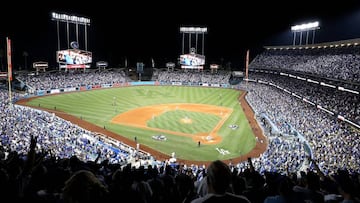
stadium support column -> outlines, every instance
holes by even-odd
[[[308,42],[309,30],[307,30],[306,37],[306,45],[308,45]]]
[[[57,21],[57,49],[59,52],[60,48],[60,42],[59,27],[59,22],[57,19],[56,23]]]
[[[69,39],[70,41],[69,36],[69,23],[67,20],[66,25],[67,39],[67,49],[69,49],[70,42]]]
[[[60,51],[60,41],[59,26],[59,20],[56,20],[57,26],[57,51]],[[59,72],[61,69],[60,64],[58,64],[59,66]]]
[[[78,35],[79,31],[79,27],[78,23],[75,24],[76,28],[75,26],[76,30],[76,42],[80,43],[79,42],[79,36]]]
[[[195,50],[197,51],[198,37],[198,33],[196,31],[196,37]]]
[[[296,44],[296,32],[292,32],[294,33],[293,44],[294,47]]]
[[[85,24],[84,30],[85,34],[84,38],[85,36],[85,50],[88,51],[87,42],[87,24]]]
[[[182,38],[182,54],[184,54],[184,42],[185,34],[183,31],[182,35],[183,33]]]
[[[313,31],[312,42],[312,44],[314,44],[315,34],[315,28]]]
[[[189,53],[191,53],[191,33],[189,33]]]
[[[205,33],[203,31],[202,36],[202,55],[204,55],[204,35]]]

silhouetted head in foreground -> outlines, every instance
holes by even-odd
[[[67,180],[63,189],[63,197],[65,203],[88,203],[103,202],[107,199],[108,191],[104,185],[100,181],[92,172],[85,170],[81,170],[76,172]]]
[[[209,193],[220,194],[224,194],[229,188],[231,183],[231,179],[232,175],[229,167],[223,162],[219,160],[216,160],[209,165],[207,172],[207,177],[208,187]]]

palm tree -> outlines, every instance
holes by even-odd
[[[24,61],[24,67],[26,71],[27,69],[27,57],[29,56],[28,52],[24,51],[23,53]]]

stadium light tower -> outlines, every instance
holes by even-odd
[[[79,25],[84,25],[84,29],[85,35],[84,33],[85,41],[85,50],[87,50],[87,26],[90,26],[90,19],[85,17],[81,17],[73,15],[62,14],[60,13],[52,12],[51,14],[51,18],[52,20],[57,22],[57,30],[58,46],[58,50],[60,50],[60,45],[59,26],[59,22],[63,22],[66,23],[67,43],[68,49],[70,44],[69,37],[69,24],[75,24],[76,28],[76,42],[79,43],[78,32],[79,34]]]
[[[294,47],[296,44],[296,33],[300,32],[300,40],[299,45],[302,45],[302,33],[305,32],[306,32],[306,46],[308,43],[309,31],[313,31],[312,38],[312,44],[314,44],[315,32],[315,30],[320,29],[318,20],[314,22],[306,23],[298,25],[291,26],[291,30],[294,34],[293,43]]]
[[[57,47],[56,58],[59,65],[59,70],[64,67],[66,71],[71,68],[72,69],[82,68],[85,72],[85,68],[90,68],[92,61],[92,53],[88,49],[87,31],[87,27],[90,26],[91,21],[89,18],[72,15],[61,13],[51,12],[51,20],[56,21],[57,29]],[[60,35],[59,31],[60,29],[60,22],[66,24],[66,49],[61,49]],[[84,26],[84,43],[79,42],[79,26]],[[75,34],[76,40],[70,42],[70,31],[74,24],[75,26]],[[73,37],[73,33],[71,36]],[[84,48],[82,45],[84,44]]]
[[[182,54],[184,54],[184,44],[185,34],[189,34],[189,53],[191,52],[192,46],[191,40],[192,38],[192,34],[195,34],[195,50],[197,53],[198,43],[198,34],[202,34],[202,49],[201,54],[204,55],[204,34],[207,33],[207,28],[205,27],[180,27],[180,33],[183,33],[182,40]]]

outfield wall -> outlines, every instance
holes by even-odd
[[[40,96],[63,93],[67,92],[84,91],[90,90],[101,89],[120,87],[136,86],[143,85],[155,86],[160,85],[186,86],[208,87],[227,88],[233,88],[235,87],[228,84],[210,83],[204,83],[198,82],[200,83],[182,82],[170,82],[148,81],[139,81],[137,82],[116,83],[110,84],[85,85],[78,87],[70,87],[54,89],[42,90],[37,90],[32,94],[26,94],[25,97]]]

